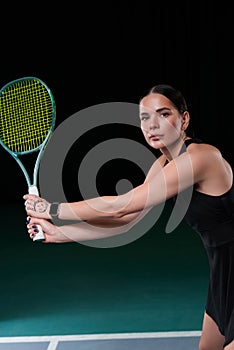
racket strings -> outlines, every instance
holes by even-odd
[[[49,93],[45,86],[36,80],[24,80],[11,85],[3,91],[0,97],[0,134],[1,140],[12,152],[26,152],[37,148],[42,144],[51,128],[51,125],[53,117],[53,104]]]

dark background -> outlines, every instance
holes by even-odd
[[[140,2],[71,2],[55,3],[31,2],[5,3],[1,10],[0,85],[25,76],[34,76],[42,79],[52,90],[57,106],[57,125],[76,112],[99,103],[122,101],[136,103],[155,84],[168,83],[180,89],[186,97],[197,136],[219,147],[225,157],[233,164],[233,75],[233,3],[202,1],[144,1]],[[164,234],[168,216],[167,211],[149,232],[131,244],[111,249],[96,249],[80,244],[35,244],[28,238],[22,197],[27,191],[25,180],[16,162],[4,149],[0,147],[1,167],[1,282],[1,336],[51,334],[68,334],[141,331],[188,330],[200,329],[206,297],[209,272],[205,252],[198,236],[184,224],[179,225],[171,235]],[[137,167],[119,161],[114,164],[106,164],[99,173],[98,186],[100,193],[111,193],[117,180],[116,175],[129,178],[135,185],[143,179]],[[76,175],[76,164],[89,148],[90,138],[83,140],[72,162],[67,161],[65,182],[70,196],[78,196],[77,188],[72,188]],[[93,146],[103,139],[113,136],[116,130],[104,129],[92,135]],[[124,126],[117,134],[144,142],[142,135],[134,135]]]
[[[217,4],[206,1],[145,1],[140,3],[122,2],[69,4],[57,5],[53,8],[42,3],[29,6],[24,3],[14,6],[14,12],[10,7],[3,10],[3,29],[1,37],[1,53],[0,80],[2,86],[12,80],[26,76],[35,76],[45,81],[54,94],[57,107],[57,125],[74,113],[86,107],[105,102],[120,101],[138,103],[139,99],[154,85],[160,83],[168,83],[180,89],[186,98],[190,111],[195,131],[198,137],[219,147],[227,159],[233,164],[232,147],[233,91],[233,5]],[[22,174],[14,160],[4,150],[0,149],[1,160],[2,198],[6,201],[20,201],[27,188]],[[111,186],[105,188],[105,181],[99,185],[103,192],[111,190]],[[106,166],[111,183],[111,167]],[[135,169],[132,175],[126,175],[132,180],[135,176]],[[85,141],[81,150],[85,154]],[[139,134],[139,142],[144,142]],[[70,177],[74,176],[71,168]],[[129,133],[129,138],[135,137]],[[122,169],[127,169],[126,163]],[[125,138],[127,133],[123,130]]]

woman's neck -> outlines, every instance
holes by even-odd
[[[175,158],[180,154],[180,152],[185,140],[190,139],[190,137],[185,136],[187,137],[177,139],[174,143],[166,147],[161,148],[160,150],[162,154],[164,154],[168,162],[169,162]]]

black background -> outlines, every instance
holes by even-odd
[[[217,146],[233,166],[233,54],[233,2],[189,1],[145,0],[143,1],[75,2],[6,2],[1,6],[0,87],[12,80],[27,76],[34,76],[43,80],[52,90],[57,106],[57,125],[84,108],[100,103],[120,101],[138,103],[140,98],[155,84],[168,83],[180,89],[186,98],[197,136]],[[62,321],[62,333],[67,333],[63,317],[67,315],[68,334],[72,334],[72,315],[78,316],[74,320],[74,333],[87,332],[104,333],[110,329],[118,332],[122,330],[129,332],[136,323],[140,330],[168,330],[168,320],[172,317],[179,329],[198,329],[203,313],[203,306],[207,285],[203,278],[208,276],[206,256],[201,247],[199,237],[188,233],[188,227],[179,225],[175,234],[165,235],[168,214],[161,216],[154,229],[136,242],[113,249],[93,249],[83,245],[55,245],[33,244],[28,238],[25,222],[26,217],[22,196],[28,191],[24,177],[15,160],[0,146],[1,182],[0,212],[1,220],[1,315],[9,321],[1,332],[4,336],[19,335],[21,326],[23,334],[34,335],[41,332],[40,324],[44,326],[44,334],[60,334],[59,326]],[[83,137],[77,148],[66,161],[64,186],[71,199],[77,199],[79,195],[75,180],[79,163],[90,147],[112,136],[134,139],[144,142],[141,133],[132,135],[131,129],[125,126],[121,129],[92,130],[92,139]],[[97,187],[101,194],[113,193],[117,179],[126,176],[136,185],[143,180],[141,172],[131,163],[113,161],[100,168],[97,179]],[[107,327],[100,322],[100,316],[109,323]],[[142,309],[149,313],[143,318]],[[139,323],[135,320],[143,320],[144,327]],[[57,320],[51,322],[53,313]],[[194,316],[194,306],[198,317]],[[186,316],[184,310],[191,314]],[[111,322],[111,314],[115,322]]]
[[[53,7],[48,4],[38,3],[31,4],[19,3],[12,8],[11,4],[5,6],[2,17],[0,81],[2,86],[12,80],[26,76],[35,76],[45,81],[52,91],[55,98],[57,109],[57,125],[74,113],[86,107],[105,102],[120,101],[138,103],[139,99],[154,85],[160,83],[168,83],[180,89],[186,98],[197,136],[217,146],[233,166],[233,140],[232,136],[234,75],[233,64],[233,4],[218,3],[203,1],[146,1],[139,3],[124,2],[92,3],[64,3]],[[14,159],[1,148],[0,152],[1,162],[1,182],[2,202],[22,201],[22,195],[27,191],[24,178]],[[99,182],[100,193],[111,192],[113,187],[108,182],[104,170],[108,171],[108,178],[111,183],[113,166],[103,170],[103,183]],[[136,172],[133,168],[132,174],[128,174],[129,178],[134,178]],[[73,200],[75,190],[68,186]],[[140,172],[134,185],[142,180]],[[86,149],[84,141],[82,153]],[[128,167],[123,163],[123,170]],[[124,137],[127,137],[126,133],[123,129]],[[116,175],[112,180],[116,183]]]

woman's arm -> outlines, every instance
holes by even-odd
[[[168,163],[163,169],[161,165],[155,165],[156,169],[154,176],[150,176],[143,184],[122,195],[116,196],[107,196],[99,197],[72,203],[61,203],[60,206],[59,218],[63,220],[114,220],[118,220],[128,215],[140,212],[157,205],[177,194],[198,181],[201,181],[207,164],[207,152],[186,152]],[[36,211],[35,201],[41,200],[46,202],[45,200],[33,195],[25,195],[26,203],[26,211],[29,216],[36,216],[39,218],[51,218],[49,214],[49,204],[45,205],[46,209],[44,212]]]
[[[28,215],[40,218],[52,219],[49,213],[51,204],[44,199],[37,196],[28,194],[24,195],[25,203],[26,210]],[[86,219],[92,225],[103,227],[116,227],[124,225],[127,223],[131,222],[139,216],[139,212],[134,212],[136,213],[127,214],[121,217],[109,217],[111,216],[102,217],[101,215],[91,219],[90,220]],[[73,208],[76,205],[74,204],[79,203],[80,206],[82,202],[73,203],[64,203],[63,209],[63,213],[61,213],[61,204],[59,209],[60,213],[59,218],[66,220],[82,220],[73,212]],[[166,159],[165,155],[161,155],[153,164],[148,173],[144,182],[150,181],[161,170],[165,163]],[[113,199],[118,197],[99,197],[99,201],[107,199]]]
[[[89,240],[93,240],[110,236],[116,234],[116,232],[111,232],[110,228],[109,230],[103,229],[105,228],[100,229],[96,227],[88,225],[87,223],[71,224],[69,225],[57,226],[50,222],[45,219],[30,218],[30,223],[27,225],[30,236],[32,239],[36,234],[35,230],[37,225],[41,226],[44,233],[45,238],[44,243],[56,243],[75,242],[79,242]]]
[[[145,214],[144,211],[137,216],[128,215],[131,217],[126,220],[113,221],[102,221],[100,220],[88,222],[81,222],[77,223],[58,226],[49,221],[45,219],[41,219],[34,217],[27,217],[28,223],[27,227],[31,238],[33,239],[37,232],[37,225],[41,226],[44,233],[45,239],[44,243],[56,243],[75,242],[79,242],[100,239],[118,235],[126,232],[133,227],[136,223],[140,221]]]

